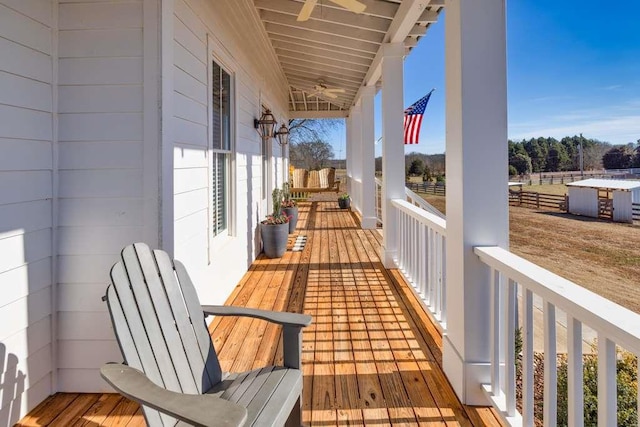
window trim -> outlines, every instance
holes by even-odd
[[[208,187],[208,211],[207,220],[208,252],[209,264],[211,264],[215,253],[221,249],[226,243],[236,236],[236,167],[236,140],[238,133],[238,124],[237,120],[238,114],[237,91],[236,84],[237,76],[235,63],[222,46],[210,33],[207,38],[207,112],[208,134],[207,149]],[[213,128],[212,124],[213,110],[213,100],[212,96],[213,82],[213,61],[230,76],[230,145],[229,150],[213,149]],[[225,190],[227,198],[226,209],[226,230],[214,236],[213,231],[214,226],[213,221],[213,156],[218,153],[227,153],[227,181]]]

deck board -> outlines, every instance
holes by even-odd
[[[298,227],[294,236],[307,235],[306,248],[300,252],[288,251],[281,259],[258,258],[230,295],[226,304],[311,314],[315,321],[304,330],[302,358],[303,364],[303,421],[305,425],[321,426],[344,425],[398,425],[497,426],[501,425],[493,409],[466,407],[458,401],[442,370],[441,336],[398,271],[385,269],[378,255],[382,238],[376,230],[360,230],[357,215],[336,208],[335,202],[301,203]],[[71,425],[144,427],[144,419],[138,405],[117,395],[59,393],[43,402],[22,420],[18,426]],[[281,328],[260,320],[217,317],[209,327],[223,370],[239,371],[282,362]]]

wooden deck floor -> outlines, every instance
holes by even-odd
[[[258,259],[235,289],[226,304],[308,313],[314,317],[313,325],[304,330],[303,349],[304,389],[303,398],[304,424],[318,426],[349,425],[431,425],[494,426],[501,425],[492,409],[467,407],[460,404],[441,370],[441,338],[398,272],[384,269],[378,257],[381,237],[377,232],[360,230],[356,215],[335,208],[335,202],[315,202],[301,205],[298,233],[308,237],[305,249],[300,252],[288,251],[282,259]],[[58,394],[46,400],[20,422],[19,426],[143,426],[144,421],[138,406],[114,394]],[[223,368],[228,371],[240,371],[282,361],[280,329],[261,320],[225,318],[215,320],[209,327]]]

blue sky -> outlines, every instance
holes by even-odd
[[[640,0],[623,0],[610,7],[600,1],[588,0],[512,0],[507,2],[508,90],[509,138],[517,140],[540,136],[560,137],[582,133],[589,138],[595,138],[616,144],[634,142],[640,138]],[[444,50],[444,15],[433,25],[405,61],[404,97],[407,107],[432,89],[436,88],[425,113],[419,145],[407,146],[406,152],[442,153],[445,149]],[[344,132],[339,131],[332,140],[337,158],[344,152]],[[379,116],[380,108],[378,95],[376,111]],[[379,125],[375,134],[380,135]]]

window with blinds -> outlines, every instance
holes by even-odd
[[[213,226],[212,230],[213,236],[219,235],[228,229],[229,202],[229,167],[231,151],[231,122],[232,118],[231,107],[231,76],[220,65],[213,61],[212,68],[212,118],[211,122],[212,132],[212,219]]]

